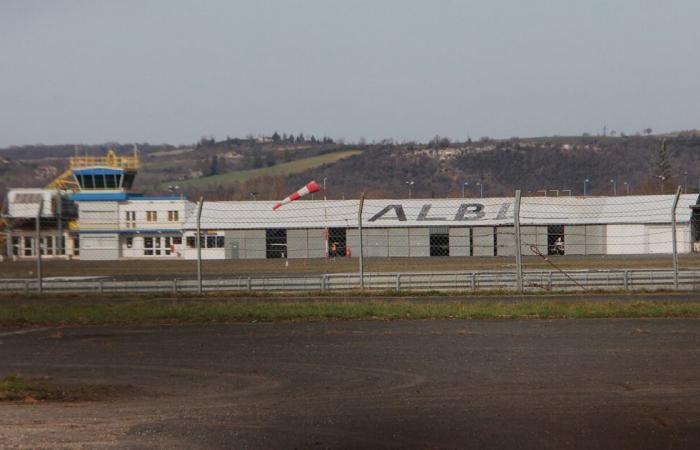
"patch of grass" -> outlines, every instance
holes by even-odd
[[[32,390],[31,384],[22,378],[13,375],[0,379],[0,400],[21,400],[25,398],[26,394]]]
[[[49,304],[16,306],[0,305],[0,325],[16,326],[33,325],[91,325],[145,323],[198,323],[215,322],[361,320],[436,319],[561,319],[667,317],[700,318],[700,302],[660,302],[656,301],[622,302],[549,301],[487,302],[444,301],[431,303],[419,303],[396,300],[356,302],[329,301],[307,302],[278,301],[211,303],[206,302],[181,304],[171,303],[136,302],[113,304]]]
[[[100,400],[120,395],[130,389],[131,386],[121,387],[102,385],[75,385],[65,386],[54,385],[44,380],[29,380],[16,375],[11,375],[0,379],[0,401],[23,401],[29,403],[33,403],[39,401],[85,401]]]
[[[0,401],[24,401],[29,403],[37,401],[56,400],[67,400],[69,395],[66,390],[56,387],[52,387],[43,382],[35,380],[28,380],[15,375],[11,375],[0,379]]]
[[[218,175],[187,180],[178,181],[178,185],[185,187],[201,187],[203,186],[225,184],[229,182],[241,182],[263,176],[284,176],[302,172],[326,164],[330,164],[343,159],[362,153],[362,151],[356,150],[349,150],[329,153],[278,164],[273,166],[256,169],[229,172]],[[161,188],[173,182],[170,181],[161,183]]]

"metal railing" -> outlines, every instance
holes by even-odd
[[[671,290],[675,288],[676,278],[673,269],[622,269],[618,270],[584,270],[570,271],[565,274],[555,271],[524,271],[523,276],[523,289],[528,292],[606,290]],[[364,290],[404,292],[418,291],[465,292],[506,291],[518,292],[519,288],[517,276],[514,272],[497,271],[461,272],[450,272],[365,273],[364,280]],[[74,292],[107,293],[147,292],[164,293],[198,293],[200,283],[195,279],[149,280],[120,280],[106,279],[77,280],[44,279],[40,286],[36,279],[0,280],[0,289],[4,292],[38,292],[40,288],[46,293]],[[202,280],[202,292],[337,292],[359,290],[361,286],[360,277],[357,273],[287,276],[236,277]],[[679,290],[700,290],[700,269],[678,271],[677,281]]]

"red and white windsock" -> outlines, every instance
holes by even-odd
[[[283,205],[297,200],[311,193],[317,192],[320,190],[320,186],[314,181],[311,181],[302,188],[295,192],[273,206],[273,211],[279,208]]]

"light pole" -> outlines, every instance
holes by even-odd
[[[586,178],[583,183],[583,195],[586,196],[587,194],[587,184],[590,183],[590,179]]]
[[[686,170],[684,173],[684,193],[686,193],[687,195],[688,189],[688,173]]]
[[[616,184],[616,180],[612,179],[610,181],[611,185],[612,183],[613,191],[613,195],[616,196],[617,194]]]
[[[469,182],[464,182],[462,185],[462,198],[465,198],[465,187],[469,185]]]
[[[326,195],[326,185],[327,177],[324,177],[323,180],[323,185],[324,195]]]
[[[625,180],[624,185],[626,188],[626,194],[629,195],[630,193],[630,183],[626,181]]]
[[[483,198],[484,194],[484,186],[482,182],[477,182],[476,185],[480,187],[480,197]]]
[[[409,199],[413,198],[412,197],[412,186],[414,185],[414,181],[412,179],[411,181],[407,181],[405,182],[408,186]]]
[[[659,178],[661,183],[661,194],[665,193],[664,192],[664,183],[666,179],[666,177],[662,175],[658,175],[657,178]]]

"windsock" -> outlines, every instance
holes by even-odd
[[[274,211],[283,205],[297,200],[311,193],[318,192],[320,189],[319,185],[315,181],[311,181],[302,188],[295,192],[276,204],[273,208]]]

